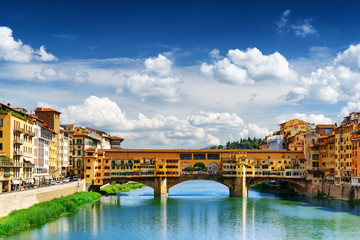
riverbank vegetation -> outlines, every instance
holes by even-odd
[[[130,190],[133,189],[142,188],[144,185],[140,183],[133,182],[129,182],[124,184],[116,184],[115,180],[114,182],[113,182],[109,185],[101,188],[101,192],[106,192],[104,193],[112,194],[121,192],[125,192]]]
[[[335,198],[331,196],[329,196],[329,195],[325,193],[320,191],[319,189],[316,196],[317,199],[328,199],[330,200]]]
[[[90,203],[95,200],[101,197],[100,193],[92,192],[79,192],[72,195],[67,196],[54,199],[50,201],[42,202],[34,205],[26,209],[16,210],[12,211],[9,215],[0,219],[0,235],[5,235],[5,234],[24,229],[26,228],[44,223],[50,219],[57,217],[63,214],[77,211],[78,207],[87,203]]]

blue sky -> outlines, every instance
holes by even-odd
[[[37,106],[49,106],[62,111],[63,122],[95,127],[125,138],[124,147],[135,148],[196,148],[233,141],[243,137],[262,137],[277,129],[279,122],[296,117],[315,123],[337,123],[346,113],[360,110],[360,37],[359,18],[360,2],[355,1],[150,1],[2,1],[0,11],[0,96],[0,101],[32,110]]]

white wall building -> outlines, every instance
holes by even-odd
[[[35,136],[33,140],[34,148],[34,163],[35,165],[33,169],[33,177],[38,181],[43,181],[48,179],[49,177],[49,153],[50,143],[52,140],[52,131],[43,127],[36,123],[35,123],[34,127],[35,131]]]

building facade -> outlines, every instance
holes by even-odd
[[[0,191],[11,191],[16,189],[27,183],[31,183],[33,180],[34,155],[33,138],[35,136],[33,118],[23,109],[10,108],[10,104],[6,105],[0,104]]]

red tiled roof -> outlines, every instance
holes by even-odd
[[[75,136],[87,136],[87,134],[86,133],[76,132],[72,135]]]
[[[109,137],[114,140],[124,140],[124,139],[119,137],[113,136]]]
[[[50,108],[42,108],[40,107],[35,110],[36,111],[51,112],[56,112],[60,114],[62,113],[58,111]]]

